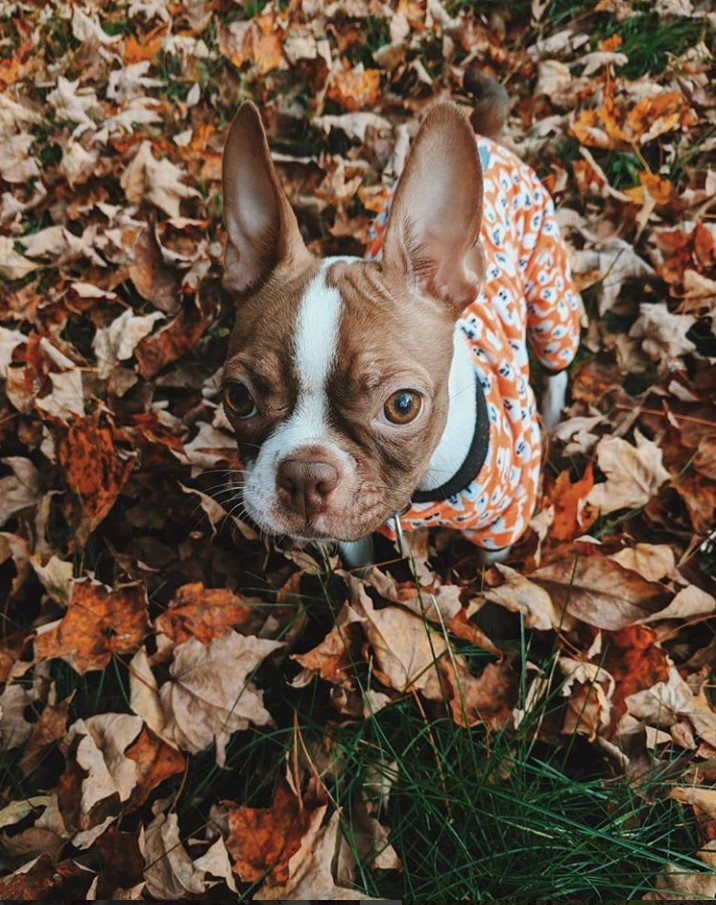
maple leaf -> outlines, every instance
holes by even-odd
[[[100,583],[85,579],[73,582],[67,613],[61,620],[38,629],[34,637],[35,659],[38,663],[51,658],[63,658],[81,675],[92,669],[104,669],[115,654],[127,653],[139,646],[149,628],[146,591],[142,584],[131,584],[113,590]]]
[[[669,472],[662,466],[662,452],[658,445],[644,437],[637,429],[635,433],[636,447],[619,437],[605,437],[597,445],[597,459],[599,467],[607,477],[606,482],[595,484],[586,497],[587,502],[604,514],[622,509],[637,508],[646,504],[670,477]]]
[[[176,644],[181,644],[193,637],[204,643],[220,637],[231,628],[241,629],[244,634],[250,633],[247,629],[260,627],[263,620],[257,599],[244,597],[222,588],[207,588],[199,581],[178,588],[166,611],[157,618],[155,625],[157,630],[165,634]]]
[[[106,713],[78,720],[70,727],[67,738],[68,766],[60,781],[59,796],[60,808],[67,827],[71,831],[73,844],[80,849],[88,848],[117,816],[121,803],[128,800],[137,783],[137,770],[135,762],[126,756],[125,750],[136,738],[142,728],[142,721],[137,715]]]
[[[151,142],[143,141],[132,161],[122,175],[121,184],[129,202],[139,204],[146,198],[170,217],[178,217],[180,213],[180,200],[195,197],[199,194],[197,190],[183,183],[184,174],[181,169],[166,158],[156,160],[152,153]]]
[[[530,574],[530,580],[538,583],[548,591],[557,610],[565,609],[570,616],[602,629],[615,631],[630,625],[661,608],[665,605],[667,596],[663,587],[659,584],[647,581],[636,573],[625,569],[612,560],[595,555],[577,557],[570,554],[560,556]]]
[[[85,418],[75,420],[67,427],[60,428],[57,440],[57,459],[62,469],[67,485],[74,495],[78,504],[79,524],[76,536],[80,543],[85,542],[90,533],[100,524],[110,511],[135,465],[135,460],[132,456],[124,461],[118,456],[113,429],[99,425],[100,416],[98,412]]]
[[[223,801],[222,806],[226,808],[229,831],[226,840],[226,846],[233,862],[233,870],[243,881],[252,882],[260,879],[268,872],[272,885],[286,884],[289,877],[289,860],[300,848],[304,836],[325,811],[325,805],[313,810],[304,806],[286,782],[278,784],[271,806],[263,808],[255,808],[237,805],[229,801]]]
[[[180,837],[177,813],[167,814],[159,813],[140,836],[139,845],[145,860],[144,878],[147,892],[161,900],[181,900],[191,896],[197,896],[218,883],[220,879],[211,879],[207,876],[217,860],[210,858],[203,862],[198,858],[195,862],[185,848]]]
[[[357,889],[350,889],[337,884],[332,871],[341,840],[340,823],[340,811],[336,810],[325,827],[320,827],[320,820],[326,807],[322,807],[313,813],[313,824],[304,838],[302,846],[290,860],[288,865],[289,877],[285,884],[275,886],[269,878],[256,893],[258,898],[271,900],[289,898],[293,900],[306,899],[310,896],[329,901],[366,899],[365,894]]]
[[[194,753],[204,750],[215,742],[217,762],[221,767],[225,757],[225,747],[231,734],[252,724],[265,725],[271,721],[271,716],[263,705],[262,695],[249,680],[249,676],[266,656],[283,646],[281,642],[249,636],[245,637],[230,631],[204,645],[193,637],[174,648],[174,657],[170,670],[171,678],[157,690],[150,673],[142,670],[139,661],[133,661],[136,676],[141,675],[141,690],[133,694],[133,705],[158,735],[182,750]]]

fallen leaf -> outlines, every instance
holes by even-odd
[[[643,623],[648,623],[668,619],[690,620],[696,617],[707,615],[716,611],[716,598],[697,587],[693,585],[689,585],[678,592],[667,607],[639,621]]]
[[[645,543],[638,543],[631,547],[627,547],[609,557],[626,569],[637,572],[648,581],[658,581],[672,576],[675,570],[675,559],[673,551],[670,546],[663,544],[658,545]]]
[[[41,497],[41,482],[39,473],[33,463],[28,459],[21,457],[14,456],[0,459],[0,463],[11,468],[12,474],[0,478],[0,528],[14,515],[38,504]]]
[[[289,860],[299,849],[303,838],[316,817],[315,811],[305,807],[285,782],[278,784],[271,806],[263,808],[240,806],[228,801],[221,802],[227,810],[229,832],[226,841],[226,847],[232,859],[234,871],[243,882],[254,882],[268,874],[272,885],[286,884],[289,878]],[[325,810],[325,805],[317,809],[322,816]]]
[[[104,669],[115,654],[125,654],[137,648],[149,630],[147,611],[148,604],[145,587],[141,584],[124,585],[113,590],[100,583],[86,579],[73,581],[67,613],[60,621],[39,628],[34,637],[35,662],[39,663],[48,659],[63,658],[79,673],[83,674],[93,669]]]
[[[159,160],[155,159],[150,141],[143,141],[134,157],[123,173],[120,181],[129,203],[140,204],[146,199],[171,217],[180,217],[180,204],[182,200],[198,196],[198,191],[182,182],[186,174],[180,168],[164,157]]]
[[[607,477],[606,483],[596,483],[587,496],[587,502],[594,506],[603,514],[623,509],[634,509],[645,505],[658,491],[662,484],[670,478],[669,472],[662,466],[662,449],[655,443],[647,439],[637,429],[635,433],[636,447],[619,437],[604,437],[597,446],[597,460],[599,467]]]
[[[686,335],[696,322],[696,318],[691,315],[670,313],[666,304],[640,304],[640,315],[629,331],[629,336],[641,340],[641,348],[664,369],[672,368],[682,355],[695,351],[696,346]]]
[[[596,513],[590,510],[586,502],[594,483],[592,464],[588,463],[583,476],[572,483],[570,473],[567,468],[558,475],[549,494],[549,499],[554,508],[554,515],[549,534],[557,541],[571,540],[586,531],[595,519]]]
[[[182,754],[157,737],[149,728],[143,726],[139,735],[126,749],[125,756],[135,762],[136,781],[125,809],[130,812],[140,807],[149,797],[159,784],[172,775],[183,772],[186,766],[186,761]]]
[[[597,628],[616,631],[632,624],[664,607],[667,595],[662,585],[649,582],[636,573],[624,568],[614,561],[598,555],[575,556],[570,554],[563,554],[530,574],[530,580],[542,586],[548,591],[557,611],[565,608],[571,616]]]
[[[631,715],[648,724],[669,728],[682,718],[688,721],[700,737],[712,747],[716,746],[716,714],[709,705],[703,693],[695,694],[681,676],[676,668],[672,664],[667,680],[658,682],[651,688],[634,693],[626,699],[627,708]]]
[[[177,589],[165,612],[158,617],[155,623],[157,631],[166,635],[176,644],[180,644],[193,637],[204,643],[222,636],[231,628],[246,628],[247,622],[256,630],[264,620],[259,601],[241,596],[223,588],[207,588],[200,582],[184,585]]]
[[[77,541],[82,545],[110,511],[136,463],[134,457],[122,459],[115,444],[114,433],[111,427],[101,427],[99,413],[84,418],[76,420],[67,427],[59,430],[57,440],[57,458],[67,485],[77,500],[79,520],[77,531]]]
[[[267,655],[283,646],[282,642],[249,636],[245,637],[230,631],[204,645],[194,637],[176,647],[170,671],[171,678],[158,689],[165,720],[165,732],[181,750],[196,754],[215,743],[217,764],[223,767],[226,745],[231,734],[250,725],[267,725],[272,718],[263,705],[263,696],[248,678]]]
[[[484,595],[486,599],[506,608],[511,612],[523,614],[525,626],[532,629],[547,631],[563,626],[565,615],[563,611],[556,611],[549,593],[544,588],[525,577],[519,572],[505,565],[495,564],[497,569],[505,580],[502,585],[484,590]]]
[[[67,737],[68,753],[68,766],[60,781],[59,802],[64,821],[71,832],[73,845],[81,849],[89,848],[117,817],[121,803],[129,798],[137,782],[136,764],[124,752],[141,731],[142,722],[139,717],[127,714],[104,713],[85,719],[79,719],[70,726]]]
[[[181,900],[203,894],[209,885],[206,880],[205,871],[197,868],[182,842],[176,813],[164,814],[160,812],[140,835],[139,846],[145,862],[144,877],[147,893],[160,900]]]
[[[313,832],[308,832],[304,838],[302,847],[289,862],[289,878],[284,885],[276,886],[268,879],[256,893],[257,898],[271,900],[288,898],[293,901],[307,899],[314,896],[317,900],[333,901],[366,899],[366,895],[361,891],[337,885],[332,872],[341,839],[340,828],[340,811],[336,810],[325,827],[320,827],[320,818],[326,808],[321,808],[313,814],[314,819],[312,828]]]

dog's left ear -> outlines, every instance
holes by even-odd
[[[258,110],[252,102],[244,102],[229,129],[223,156],[223,187],[224,221],[228,232],[223,283],[228,290],[243,294],[256,288],[268,278],[275,266],[282,262],[311,258],[303,242],[296,219],[279,181],[271,160],[270,152]]]
[[[475,136],[467,120],[454,104],[441,103],[431,109],[419,130],[396,190],[383,247],[383,267],[386,272],[396,270],[415,280],[419,290],[447,305],[456,318],[477,295],[484,273],[484,258],[478,243],[483,195],[482,174]]]

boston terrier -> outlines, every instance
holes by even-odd
[[[262,531],[309,541],[337,541],[350,566],[364,565],[371,558],[371,534],[377,530],[391,537],[422,525],[454,527],[496,560],[525,532],[537,499],[542,449],[540,420],[549,428],[557,422],[565,399],[566,373],[579,343],[579,305],[549,194],[529,167],[487,135],[478,135],[457,106],[442,102],[431,108],[417,134],[388,208],[377,218],[365,257],[316,258],[305,247],[293,212],[278,179],[257,108],[246,101],[230,126],[223,157],[224,218],[227,231],[224,285],[236,298],[237,314],[223,373],[223,402],[246,468],[237,486],[246,514]],[[540,419],[529,379],[528,346],[548,375]],[[488,105],[489,130],[494,136],[494,110]]]

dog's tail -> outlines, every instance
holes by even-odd
[[[492,78],[486,75],[473,64],[466,69],[463,79],[463,87],[475,100],[474,107],[470,119],[474,131],[478,134],[499,141],[502,132],[509,114],[509,97],[504,87]]]

